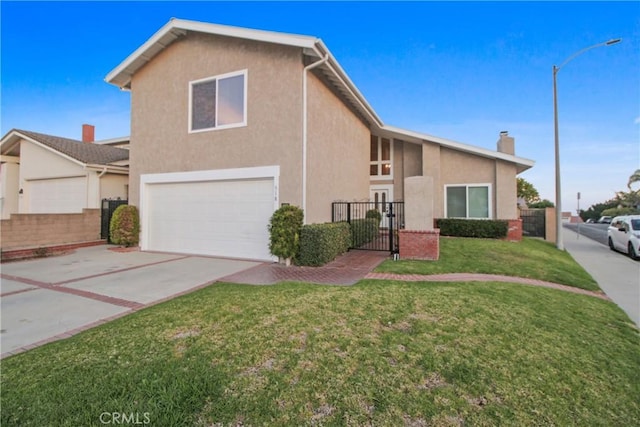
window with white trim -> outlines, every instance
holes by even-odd
[[[491,186],[488,184],[475,184],[471,185],[449,185],[445,187],[445,206],[447,218],[463,218],[486,219],[491,218]]]
[[[190,82],[189,91],[189,131],[194,132],[235,127],[246,126],[246,116],[247,104],[246,100],[247,70],[212,77]]]
[[[392,156],[391,141],[390,139],[371,135],[370,150],[370,177],[375,178],[392,178]]]

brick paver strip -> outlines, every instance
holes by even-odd
[[[17,294],[28,292],[38,289],[37,287],[33,287],[31,288],[27,288],[19,290],[4,293],[0,293],[0,298],[6,297]]]
[[[226,277],[218,279],[219,282],[260,285],[269,285],[287,281],[292,282],[302,282],[320,284],[347,285],[353,285],[363,278],[383,261],[389,257],[388,252],[358,251],[350,251],[340,256],[333,261],[321,267],[287,266],[274,263],[265,263]]]
[[[538,286],[556,289],[574,293],[586,295],[599,298],[605,300],[610,300],[604,293],[591,291],[565,285],[540,280],[517,277],[487,274],[467,273],[438,274],[430,275],[406,274],[379,273],[370,273],[365,276],[366,279],[391,280],[397,281],[418,282],[424,281],[429,282],[467,282],[471,281],[515,283]]]
[[[23,283],[35,286],[39,288],[64,293],[70,294],[87,298],[119,306],[135,309],[143,307],[143,304],[136,302],[103,295],[88,291],[60,286],[54,284],[36,281],[31,279],[5,274],[0,274],[0,277],[4,279]]]

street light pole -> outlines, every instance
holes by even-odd
[[[555,205],[556,211],[556,245],[558,250],[564,250],[564,246],[562,232],[562,214],[561,191],[560,159],[559,136],[557,97],[557,74],[559,70],[569,62],[586,51],[603,46],[608,46],[619,43],[621,38],[609,40],[583,49],[575,53],[569,57],[559,66],[553,65],[553,96],[554,118],[555,161],[555,183],[556,201]]]

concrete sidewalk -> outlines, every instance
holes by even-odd
[[[640,261],[633,260],[624,254],[612,251],[608,247],[563,227],[563,234],[565,249],[596,281],[609,298],[622,308],[636,325],[640,328]]]

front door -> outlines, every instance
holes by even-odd
[[[388,219],[387,215],[389,207],[388,203],[393,201],[392,196],[392,192],[393,188],[392,185],[375,185],[370,187],[370,202],[373,202],[376,210],[381,214],[381,219],[380,228],[388,228],[389,219]]]

